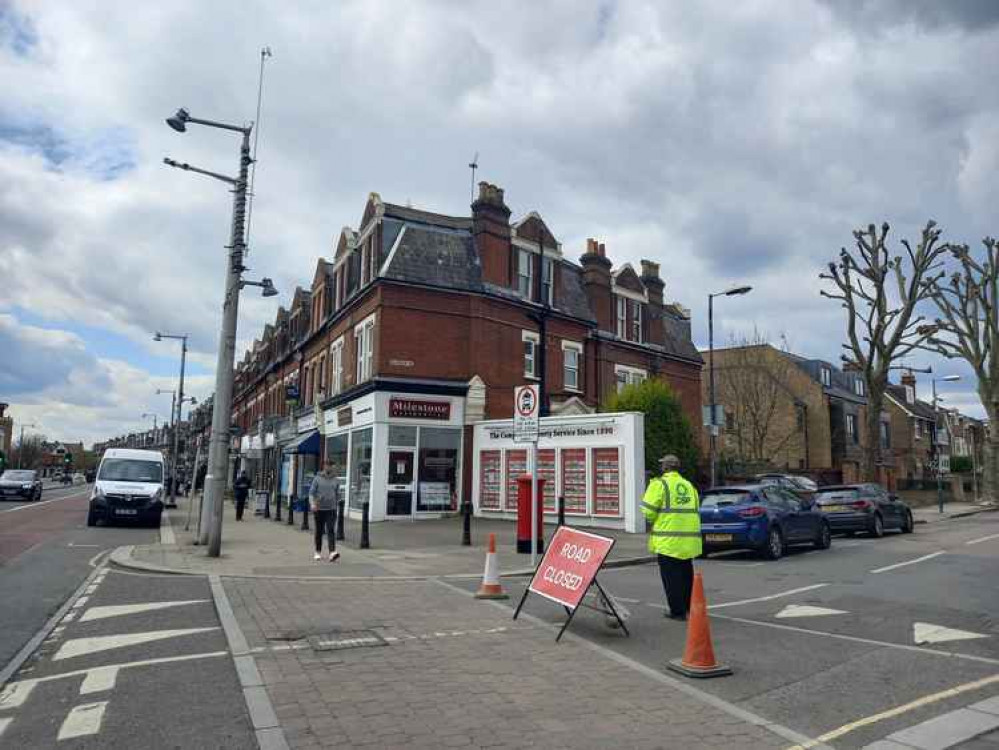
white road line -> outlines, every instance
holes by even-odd
[[[89,596],[82,596],[76,600],[72,606],[72,609],[79,609],[86,605],[89,600]]]
[[[80,694],[83,695],[110,690],[114,688],[116,683],[119,670],[119,667],[102,667],[93,669],[88,672],[80,687]]]
[[[0,710],[21,707],[34,689],[36,681],[22,681],[24,682],[12,683],[6,686],[0,696]]]
[[[949,628],[931,623],[915,622],[913,626],[913,637],[916,644],[945,642],[957,640],[971,640],[989,637],[989,635]]]
[[[12,718],[4,718],[0,720],[0,737],[1,739],[8,725],[12,722]]]
[[[125,605],[120,605],[93,607],[87,610],[80,619],[79,623],[126,615],[200,603],[208,603],[207,599],[194,600],[153,602]]]
[[[993,534],[973,540],[965,542],[965,545],[975,545],[990,540],[999,538],[999,534]]]
[[[219,627],[204,627],[200,628],[175,629],[126,634],[122,634],[73,639],[66,641],[55,655],[52,661],[58,661],[83,655],[87,655],[116,648],[120,648],[172,638],[219,630]]]
[[[918,558],[879,568],[868,571],[872,574],[876,574],[886,572],[935,558],[946,553],[945,549]]]
[[[731,602],[726,602],[709,606],[708,609],[711,610],[743,605],[748,604],[768,601],[814,590],[831,585],[827,583],[821,583],[802,587],[771,595]]]
[[[24,505],[17,507],[0,511],[0,514],[15,512],[30,509],[34,509],[48,504],[78,497],[85,496],[86,493],[77,493],[66,496]]]
[[[60,729],[57,737],[58,741],[79,737],[93,735],[99,732],[104,713],[108,702],[103,701],[75,706],[67,716]]]
[[[161,544],[166,545],[176,545],[176,538],[169,519],[169,512],[165,510],[161,514],[160,537]]]

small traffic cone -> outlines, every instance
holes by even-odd
[[[476,599],[506,599],[510,597],[504,590],[499,581],[498,561],[497,556],[495,534],[490,532],[489,539],[489,546],[486,557],[483,581],[475,595]]]
[[[668,668],[685,676],[695,678],[704,678],[731,675],[733,671],[727,666],[717,663],[712,644],[707,610],[703,587],[702,573],[695,574],[688,621],[686,645],[682,659],[675,659],[668,662]]]

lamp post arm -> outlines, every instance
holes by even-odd
[[[207,119],[193,117],[188,114],[186,122],[238,132],[245,134],[249,133],[252,126],[241,126],[224,123]]]
[[[168,165],[185,171],[189,171],[208,176],[234,186],[238,185],[238,179],[221,174],[193,166],[187,163],[182,163],[169,158],[164,158],[164,163]]]

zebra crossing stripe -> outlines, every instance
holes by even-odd
[[[120,668],[116,666],[93,668],[87,674],[80,687],[80,694],[83,695],[106,691],[114,688]]]
[[[12,718],[4,718],[0,720],[0,737],[1,739],[8,725],[12,722]]]
[[[138,633],[72,639],[65,642],[54,656],[52,661],[59,661],[65,659],[112,649],[147,643],[155,641],[219,630],[218,626],[197,628],[164,630]]]
[[[108,701],[102,701],[74,707],[66,717],[60,728],[57,737],[57,741],[98,734]]]
[[[26,680],[20,682],[8,684],[0,694],[0,710],[11,708],[18,708],[27,700],[37,683],[33,680]]]

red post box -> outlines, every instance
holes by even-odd
[[[517,552],[529,554],[531,550],[531,508],[532,504],[531,493],[532,474],[522,474],[517,479],[518,486],[517,507]],[[543,519],[544,479],[540,478],[536,480],[536,507],[537,553],[544,553],[544,532]]]

